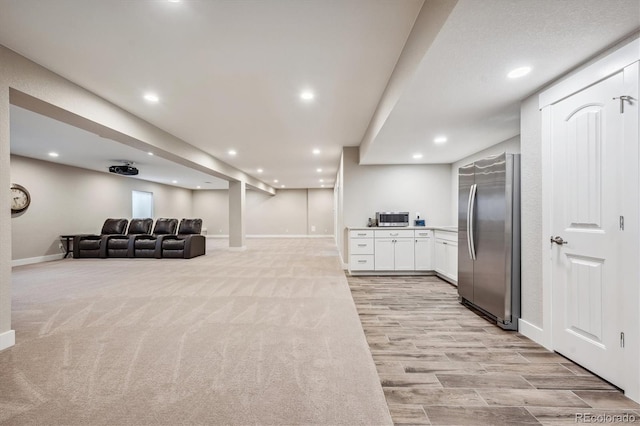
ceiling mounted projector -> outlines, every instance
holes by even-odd
[[[130,176],[136,175],[140,172],[137,168],[132,166],[133,162],[125,162],[125,164],[123,165],[114,165],[109,167],[109,172],[121,175]]]

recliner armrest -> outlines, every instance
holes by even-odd
[[[206,237],[200,234],[196,235],[191,235],[185,239],[185,247],[184,258],[191,258],[202,255],[206,254]]]
[[[100,240],[101,236],[100,235],[90,234],[84,234],[82,235],[77,235],[74,237],[73,244],[73,256],[74,258],[78,258],[80,257],[79,250],[79,243],[80,241],[89,239],[92,240]]]

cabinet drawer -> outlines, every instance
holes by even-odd
[[[374,238],[352,238],[350,241],[350,254],[355,255],[374,255]]]
[[[441,231],[437,230],[435,232],[435,238],[447,241],[456,242],[456,244],[458,240],[458,236],[456,232]]]
[[[374,230],[374,234],[376,238],[405,237],[414,238],[414,230]]]
[[[458,243],[457,241],[445,240],[440,238],[436,238],[435,241],[436,244],[441,244],[447,246],[457,247]]]
[[[371,238],[375,235],[373,230],[350,230],[349,233],[349,237],[352,238]]]
[[[429,230],[415,230],[415,237],[418,238],[432,237],[433,235],[433,231]]]
[[[350,270],[355,271],[374,270],[374,255],[350,255]]]

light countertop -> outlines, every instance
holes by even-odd
[[[434,230],[452,232],[457,233],[459,229],[455,226],[404,226],[402,227],[348,227],[347,230],[426,230]]]

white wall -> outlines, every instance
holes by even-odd
[[[334,189],[335,202],[336,210],[334,216],[336,221],[334,234],[335,240],[341,256],[343,260],[343,267],[346,267],[346,253],[344,249],[345,245],[345,234],[346,232],[344,224],[344,150],[342,151],[338,171],[336,177],[336,185]]]
[[[203,230],[206,230],[206,235],[219,235],[227,236],[229,233],[229,195],[228,190],[201,190],[193,192],[193,199],[192,206],[193,216],[203,219]],[[247,195],[251,192],[252,191],[247,191]]]
[[[523,260],[521,266],[521,319],[534,326],[541,328],[543,311],[542,272],[542,154],[541,132],[542,128],[541,116],[538,106],[538,95],[534,95],[522,102],[521,107],[521,256]]]
[[[19,156],[11,155],[11,181],[27,188],[33,201],[26,211],[12,215],[12,260],[29,259],[58,254],[64,252],[59,248],[60,234],[89,233],[99,233],[105,219],[109,217],[121,217],[130,219],[132,212],[132,199],[131,194],[132,190],[152,192],[154,199],[154,209],[156,217],[191,217],[191,190],[168,186],[131,178],[103,173]]]
[[[450,164],[432,165],[359,165],[359,153],[357,147],[344,147],[343,152],[343,227],[367,226],[367,218],[374,218],[377,211],[409,211],[411,222],[415,219],[416,212],[420,212],[420,216],[425,219],[428,226],[444,226],[453,224],[450,215],[451,208],[450,185]],[[346,260],[346,238],[341,247],[341,252]]]
[[[520,141],[520,137],[519,135],[509,139],[466,157],[456,162],[451,164],[451,205],[452,207],[450,220],[452,224],[457,225],[458,219],[458,169],[463,166],[480,159],[506,152],[509,153],[517,154],[521,152]]]
[[[246,191],[245,227],[247,235],[333,235],[333,189],[279,189],[274,196],[251,190]],[[193,216],[203,218],[203,225],[207,230],[207,235],[228,235],[229,226],[228,207],[228,190],[201,190],[193,192]],[[311,226],[315,226],[316,231],[311,231]]]
[[[307,235],[332,235],[334,230],[334,198],[332,189],[307,189],[307,210],[308,214],[307,225]]]
[[[279,189],[275,196],[257,193],[253,191],[247,193],[246,216],[246,225],[247,235],[306,235],[308,215],[307,204],[307,191],[303,189]]]

